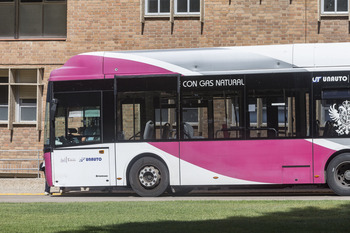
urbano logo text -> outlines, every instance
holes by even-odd
[[[85,162],[83,161],[90,162],[97,162],[102,161],[102,157],[84,157],[80,159],[79,162]]]
[[[327,82],[348,82],[349,80],[349,76],[315,76],[317,77],[313,77],[312,81],[314,82],[312,83]]]

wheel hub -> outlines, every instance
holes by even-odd
[[[346,170],[344,174],[344,178],[347,180],[350,180],[350,170]]]
[[[139,180],[142,186],[146,187],[147,188],[153,188],[159,184],[161,177],[158,169],[153,166],[146,166],[142,168],[139,173]]]
[[[344,187],[350,187],[350,162],[348,161],[346,161],[342,163],[338,165],[338,166],[335,173],[337,177],[338,183]]]

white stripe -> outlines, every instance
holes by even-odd
[[[310,142],[312,142],[317,145],[327,148],[332,150],[337,151],[344,149],[348,149],[349,147],[332,141],[325,139],[304,139]]]

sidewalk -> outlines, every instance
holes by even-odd
[[[43,178],[2,178],[4,179],[0,179],[0,195],[3,194],[42,194],[44,193],[45,185],[45,179]]]
[[[305,195],[329,194],[333,195],[333,192],[327,188],[323,187],[316,187],[312,185],[299,185],[301,186],[287,187],[273,187],[273,188],[266,186],[245,188],[239,187],[224,187],[220,188],[210,187],[199,187],[193,190],[191,193],[197,195],[217,195],[215,194],[224,195],[271,195],[275,194],[279,195],[281,194],[288,195],[298,195],[307,194]],[[43,195],[45,187],[45,178],[2,178],[0,181],[0,195]],[[108,190],[104,189],[92,188],[89,192],[82,190],[83,193],[108,193]],[[111,189],[110,192],[124,193],[122,192],[134,193],[129,189],[123,188],[119,188],[118,190]],[[59,193],[59,189],[56,187],[51,188],[51,192]],[[80,190],[72,193],[81,193]]]

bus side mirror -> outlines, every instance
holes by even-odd
[[[54,116],[56,112],[58,101],[58,99],[52,99],[51,102],[50,115]]]

